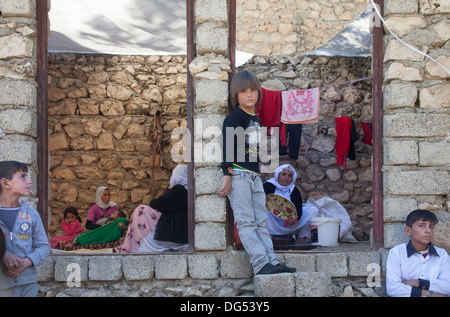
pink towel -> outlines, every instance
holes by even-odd
[[[319,113],[320,97],[319,88],[312,88],[314,89],[300,90],[291,90],[282,92],[282,108],[281,121],[286,124],[296,124],[305,123],[318,122]]]

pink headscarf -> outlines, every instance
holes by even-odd
[[[145,238],[150,232],[154,232],[156,228],[156,225],[161,215],[161,213],[155,210],[148,206],[144,205],[139,205],[133,212],[131,216],[128,229],[123,244],[116,248],[117,253],[130,253],[135,252],[140,248],[141,239]]]

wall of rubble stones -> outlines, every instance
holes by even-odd
[[[107,186],[111,191],[111,200],[119,204],[120,209],[130,214],[139,204],[147,204],[168,186],[171,172],[176,164],[172,159],[170,153],[172,143],[171,133],[174,128],[186,125],[186,56],[126,56],[70,54],[51,54],[49,56],[48,76],[50,175],[51,197],[49,201],[52,215],[52,223],[49,227],[50,235],[60,228],[59,222],[66,207],[70,205],[77,208],[83,220],[86,219],[89,208],[95,201],[95,191],[100,186]],[[149,135],[157,111],[161,112],[161,165],[152,167],[150,158],[153,153],[153,145]]]
[[[371,162],[372,146],[361,142],[364,135],[362,128],[362,122],[372,122],[372,79],[345,84],[349,81],[371,77],[371,58],[322,57],[299,55],[292,57],[284,55],[267,56],[263,55],[256,55],[247,63],[238,69],[247,69],[257,74],[262,86],[268,89],[285,91],[320,87],[321,98],[319,119],[317,123],[303,124],[299,158],[295,160],[286,155],[280,157],[280,164],[288,163],[296,168],[298,176],[296,184],[301,191],[305,203],[308,198],[319,199],[324,196],[328,196],[342,204],[349,214],[355,228],[353,234],[359,240],[369,240],[371,227],[373,209],[371,204],[372,194],[372,177]],[[335,118],[345,116],[354,120],[358,137],[355,143],[356,160],[347,160],[347,170],[342,166],[336,166],[335,143],[336,139]],[[323,126],[329,130],[325,135],[321,133]],[[274,174],[265,174],[264,179],[270,178]]]

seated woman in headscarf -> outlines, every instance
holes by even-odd
[[[150,253],[161,252],[171,250],[187,250],[188,244],[188,213],[187,178],[187,165],[178,165],[173,171],[169,185],[169,190],[165,192],[159,197],[150,201],[150,206],[141,205],[134,210],[131,217],[128,230],[123,244],[115,249],[116,252],[124,253],[139,252],[146,252]]]
[[[118,209],[118,205],[110,200],[110,192],[108,188],[104,186],[99,186],[96,192],[96,203],[90,207],[87,218],[85,227],[89,230],[93,230],[102,226],[108,221],[108,217]]]
[[[266,195],[271,194],[281,195],[293,203],[297,211],[297,215],[296,219],[290,219],[286,220],[278,217],[269,211],[267,211],[268,215],[266,222],[267,229],[272,236],[282,236],[286,235],[290,236],[294,235],[297,244],[302,244],[307,243],[310,239],[310,226],[309,219],[317,213],[317,208],[307,206],[303,206],[301,193],[295,185],[297,174],[294,168],[289,164],[283,164],[277,168],[272,178],[266,181],[263,185]]]

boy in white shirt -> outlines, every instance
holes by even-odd
[[[387,295],[395,297],[433,297],[450,296],[450,259],[446,250],[436,247],[431,243],[434,233],[434,226],[439,222],[434,213],[427,210],[422,210],[418,209],[413,211],[407,216],[405,229],[405,233],[410,237],[410,241],[399,245],[391,249],[388,255],[386,281]]]

